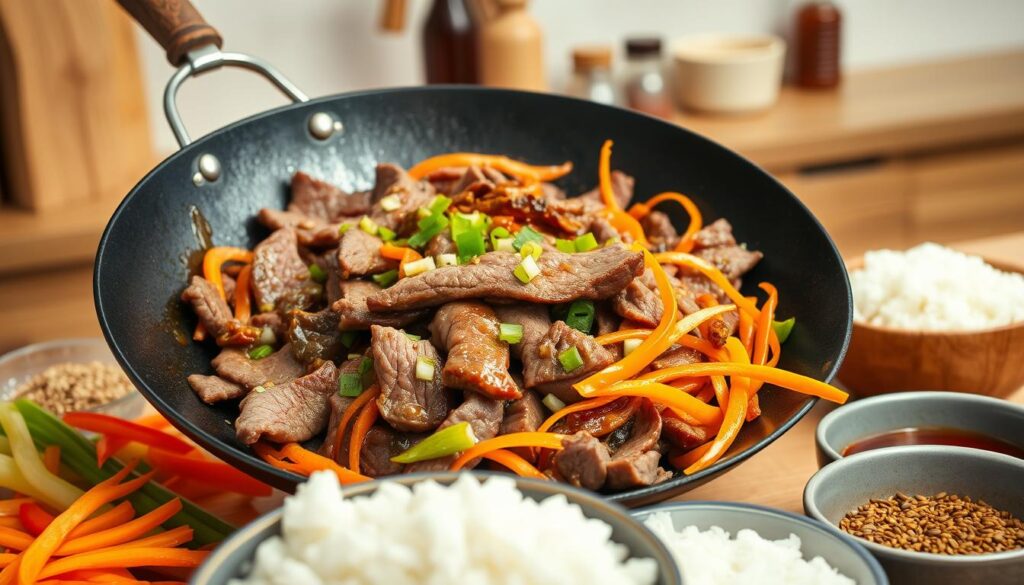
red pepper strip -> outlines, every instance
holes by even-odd
[[[247,323],[251,315],[250,290],[250,285],[252,264],[244,266],[238,276],[234,293],[234,314],[235,318],[242,323]]]
[[[663,308],[663,314],[658,325],[644,341],[630,354],[573,386],[583,398],[593,396],[598,389],[606,387],[613,383],[633,377],[645,368],[671,346],[671,333],[677,317],[677,304],[673,288],[664,271],[649,251],[634,244],[633,249],[643,251],[645,265],[653,271]],[[704,320],[698,317],[695,324]],[[683,320],[693,318],[698,312]]]
[[[156,448],[182,454],[191,452],[194,447],[177,437],[161,431],[111,416],[98,413],[86,412],[73,412],[63,415],[63,421],[73,427],[97,433],[125,438]]]
[[[575,413],[601,407],[619,399],[615,397],[601,397],[588,399],[569,405],[561,409],[554,413],[539,426],[537,432],[548,432],[554,424],[566,416]]]
[[[688,475],[698,472],[715,463],[729,448],[735,440],[746,420],[749,397],[749,379],[733,376],[732,381],[732,387],[729,392],[727,405],[721,425],[715,438],[706,452],[695,462],[683,470]],[[736,337],[729,337],[726,346],[731,358],[739,364],[749,364],[749,359],[742,345]]]
[[[703,220],[699,209],[690,198],[680,193],[674,192],[663,192],[642,203],[634,204],[629,211],[630,215],[639,221],[649,214],[652,208],[665,201],[675,201],[684,207],[690,218],[689,225],[677,244],[674,251],[687,252],[692,250],[694,243],[694,236],[702,227]]]
[[[95,445],[96,449],[98,467],[102,467],[107,460],[132,441],[124,436],[112,436],[104,434],[100,436]]]
[[[375,384],[369,388],[363,391],[350,405],[345,411],[339,423],[335,436],[335,442],[332,448],[331,455],[331,459],[336,461],[341,453],[341,447],[348,424],[362,408],[365,404],[374,399],[379,395],[379,390]]]
[[[768,293],[768,297],[763,305],[757,321],[753,345],[754,349],[751,358],[751,362],[758,365],[763,365],[767,362],[770,338],[774,333],[772,322],[774,318],[778,297],[776,288],[768,283],[760,283],[759,287]],[[756,393],[763,384],[759,382],[755,382],[751,389],[752,393]]]
[[[185,456],[155,449],[151,449],[147,455],[148,462],[155,468],[163,472],[172,474],[187,479],[214,485],[220,490],[253,496],[268,496],[273,492],[271,487],[224,463],[213,461],[192,456]]]
[[[363,443],[368,432],[376,421],[379,415],[379,410],[376,400],[370,400],[362,409],[353,424],[353,428],[350,439],[349,454],[349,468],[358,473],[361,472],[360,464],[361,450]]]
[[[18,515],[20,522],[27,532],[34,536],[38,536],[52,521],[55,517],[34,502],[28,502],[21,505]]]
[[[549,449],[559,450],[563,448],[562,441],[566,435],[539,431],[537,432],[521,432],[502,435],[480,442],[464,452],[454,460],[450,467],[451,471],[457,471],[474,458],[481,457],[490,452],[499,449],[505,449],[517,447],[539,447]]]
[[[549,480],[550,478],[541,472],[527,461],[518,455],[510,451],[503,449],[499,449],[483,454],[482,457],[498,463],[522,477],[527,477],[536,479]]]
[[[490,167],[517,178],[524,183],[534,183],[542,181],[553,181],[571,172],[573,166],[571,162],[566,162],[560,165],[544,166],[531,165],[500,155],[492,155],[460,152],[440,155],[429,158],[413,166],[408,172],[410,176],[417,180],[421,179],[435,171],[447,167]]]

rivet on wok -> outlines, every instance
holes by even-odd
[[[218,159],[214,155],[206,153],[200,156],[198,162],[198,166],[199,172],[204,179],[210,182],[214,182],[220,177],[221,171],[221,165]]]
[[[342,125],[340,121],[336,121],[331,115],[323,112],[317,112],[310,117],[308,123],[308,130],[314,137],[320,140],[325,140],[331,137],[334,133],[342,130]]]

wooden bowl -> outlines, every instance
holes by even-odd
[[[851,343],[838,375],[840,381],[857,395],[868,396],[892,392],[919,390],[942,390],[971,393],[1005,398],[1024,385],[1024,322],[976,331],[919,331],[869,325],[854,319]],[[1023,273],[1020,267],[985,259],[987,263],[1002,271]],[[863,267],[863,258],[846,263],[849,271]]]

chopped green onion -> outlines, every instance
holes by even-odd
[[[266,392],[266,388],[263,386],[255,386],[257,387],[253,388],[253,392],[259,393],[263,393]]]
[[[606,240],[602,246],[607,247],[614,245],[621,244],[622,240],[617,236],[616,236]]]
[[[483,236],[479,231],[468,231],[457,235],[454,239],[458,251],[458,255],[460,262],[465,262],[477,256],[481,255],[486,252]]]
[[[259,340],[260,344],[265,345],[275,345],[277,341],[276,336],[272,328],[268,326],[264,326],[262,330]]]
[[[548,394],[543,398],[542,403],[553,413],[557,412],[561,410],[567,405],[557,397],[552,394]]]
[[[514,239],[510,237],[511,238],[500,238],[493,241],[493,247],[495,251],[498,251],[514,253],[515,251],[514,243]]]
[[[458,258],[456,254],[450,253],[445,253],[437,256],[437,267],[458,266]]]
[[[382,273],[373,275],[371,277],[373,281],[383,288],[387,288],[396,282],[398,278],[398,269],[393,269]]]
[[[523,334],[523,327],[521,324],[509,323],[500,323],[499,328],[499,339],[510,344],[517,344],[522,340]]]
[[[422,337],[418,335],[407,333],[405,333],[406,337],[412,342],[416,342],[421,341]]]
[[[248,351],[248,357],[253,360],[259,360],[265,358],[269,356],[273,353],[273,348],[269,345],[260,345]]]
[[[374,362],[372,358],[366,357],[364,355],[357,368],[357,374],[359,377],[362,384],[363,388],[367,388],[372,384],[375,373],[373,367]]]
[[[490,223],[490,217],[477,211],[471,214],[457,212],[451,215],[451,236],[457,247],[460,263],[485,253],[485,234]]]
[[[642,344],[643,340],[641,339],[627,339],[623,341],[623,351],[624,355],[629,355],[637,348]]]
[[[418,223],[419,230],[409,238],[409,246],[420,248],[424,246],[433,238],[442,232],[449,224],[448,218],[442,214],[434,214],[422,219]]]
[[[344,235],[354,224],[347,222],[341,224],[338,229],[339,235]]]
[[[588,300],[576,300],[570,306],[565,321],[567,325],[585,334],[589,334],[592,326],[595,315],[595,307],[593,302]]]
[[[326,282],[327,278],[327,274],[319,265],[315,264],[310,264],[308,268],[310,276],[315,282],[322,283]]]
[[[386,242],[394,240],[397,234],[392,230],[383,226],[378,226],[378,232],[379,236],[382,240]]]
[[[363,215],[359,222],[359,227],[365,232],[371,235],[377,235],[378,231],[378,225],[368,216]]]
[[[544,238],[539,232],[537,232],[528,226],[524,226],[516,235],[514,242],[515,249],[519,250],[528,242],[542,242]]]
[[[391,242],[392,245],[400,247],[407,247],[408,245],[408,239],[396,239]]]
[[[498,249],[498,240],[510,238],[513,236],[506,228],[498,226],[491,230],[490,235],[490,241],[493,249],[496,250]]]
[[[343,345],[347,348],[351,348],[354,344],[358,338],[358,331],[343,331],[340,336],[340,340]]]
[[[583,359],[578,349],[574,346],[572,346],[558,354],[558,359],[562,366],[565,372],[569,373],[583,366]]]
[[[405,274],[408,277],[416,276],[425,272],[431,271],[436,269],[436,265],[433,257],[429,256],[418,260],[406,263],[404,268]]]
[[[520,253],[522,257],[531,256],[536,260],[540,258],[543,252],[541,245],[536,242],[531,241],[526,243],[520,248]]]
[[[785,343],[790,335],[795,324],[795,317],[791,317],[784,321],[777,321],[773,320],[772,327],[778,338],[780,344]]]
[[[342,373],[339,377],[338,385],[339,389],[338,392],[340,396],[349,397],[358,397],[364,390],[360,374],[352,373]]]
[[[391,461],[402,464],[412,463],[449,456],[467,450],[477,443],[477,439],[474,434],[472,428],[468,422],[461,422],[440,430],[436,432],[404,452],[390,459]]]
[[[514,270],[514,274],[522,283],[527,284],[532,281],[535,277],[539,275],[541,271],[535,260],[532,256],[526,256]]]
[[[417,358],[415,370],[415,375],[418,380],[427,381],[432,381],[434,378],[436,361],[434,359],[423,356],[418,356]]]
[[[560,251],[564,253],[576,253],[576,247],[573,240],[562,239],[560,238],[555,241],[556,248]]]
[[[392,194],[384,197],[380,200],[380,204],[382,208],[386,211],[394,211],[399,209],[402,205],[402,201],[400,197],[396,194]]]
[[[449,207],[452,202],[452,199],[443,195],[436,195],[431,201],[428,206],[428,210],[431,214],[436,215],[444,213]]]
[[[577,252],[586,252],[600,247],[592,231],[587,233],[576,238],[574,242]]]

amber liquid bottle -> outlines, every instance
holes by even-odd
[[[427,83],[474,83],[478,82],[476,52],[476,33],[471,11],[466,0],[435,0],[427,19],[423,31],[423,41]]]
[[[807,88],[832,88],[837,86],[841,80],[840,51],[842,18],[839,9],[831,2],[813,2],[801,8],[797,14],[796,33],[797,58],[796,63],[796,81],[799,86]]]

